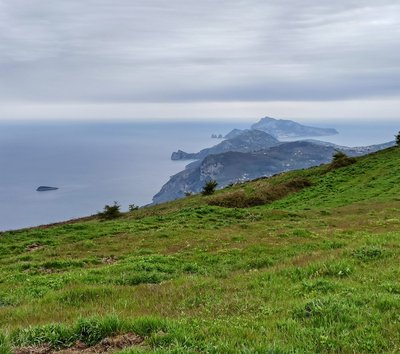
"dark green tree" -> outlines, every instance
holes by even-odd
[[[335,153],[334,153],[332,161],[335,162],[343,160],[348,158],[348,156],[343,152],[338,150],[337,149]]]
[[[99,212],[98,215],[102,220],[109,220],[117,218],[121,216],[120,207],[121,207],[115,200],[114,203],[111,205],[105,205],[103,211],[104,212]]]
[[[208,180],[204,185],[202,191],[202,195],[212,195],[215,191],[216,188],[218,184],[215,180]]]
[[[332,161],[328,166],[328,169],[331,170],[347,166],[352,164],[356,162],[356,158],[347,156],[344,152],[336,150],[336,151],[333,156]]]
[[[129,207],[129,211],[131,212],[139,209],[139,206],[138,206],[134,204],[130,204]]]
[[[397,146],[400,146],[400,130],[396,136],[395,135],[396,141]]]

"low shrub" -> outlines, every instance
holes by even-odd
[[[103,212],[99,212],[98,215],[100,219],[105,220],[111,220],[117,218],[121,216],[120,208],[121,206],[116,202],[114,202],[113,205],[105,205]]]
[[[336,151],[336,152],[333,156],[332,162],[328,165],[328,170],[332,170],[336,169],[354,164],[357,160],[353,157],[349,157],[344,153],[340,151]]]
[[[139,209],[139,206],[138,206],[134,204],[130,204],[129,206],[129,210],[130,212],[135,211]]]
[[[205,183],[202,190],[202,195],[206,196],[208,195],[212,195],[215,191],[216,188],[218,184],[215,180],[210,180]]]

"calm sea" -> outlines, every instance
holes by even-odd
[[[127,210],[129,204],[144,205],[151,202],[152,197],[171,176],[184,168],[186,161],[170,161],[170,154],[178,149],[193,152],[218,143],[216,139],[210,139],[212,133],[226,133],[235,128],[248,128],[251,123],[179,123],[175,122],[159,123],[47,123],[40,122],[20,123],[9,123],[1,122],[0,127],[0,230],[7,230],[49,223],[90,215],[102,210],[104,205],[117,201],[121,204],[123,210]],[[336,124],[333,122],[313,125],[334,127],[340,131],[339,135],[322,139],[343,145],[358,146],[386,142],[392,140],[395,133],[400,127],[394,123],[366,124]],[[60,187],[58,191],[36,192],[36,188],[41,185]]]

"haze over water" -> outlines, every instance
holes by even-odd
[[[162,123],[14,123],[1,122],[0,130],[0,230],[14,229],[61,221],[93,214],[101,210],[104,205],[117,201],[121,204],[123,210],[127,210],[129,204],[144,205],[151,202],[152,197],[171,176],[183,169],[187,161],[170,161],[171,152],[181,149],[188,152],[195,152],[203,148],[217,144],[219,140],[209,138],[212,133],[225,134],[234,128],[244,129],[249,127],[252,123],[198,123],[194,122],[188,123],[167,122]],[[400,127],[395,123],[381,123],[347,124],[330,122],[312,124],[318,126],[336,128],[341,134],[318,139],[343,145],[354,146],[369,145],[391,141]],[[44,192],[36,192],[36,188],[41,185],[60,187],[58,191]]]

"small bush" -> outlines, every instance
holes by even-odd
[[[206,195],[212,195],[215,191],[216,188],[218,184],[215,180],[211,180],[207,182],[206,182],[203,187],[202,191],[202,195],[208,196]]]
[[[139,209],[139,206],[138,206],[134,204],[130,204],[129,206],[129,210],[130,212],[135,211]]]
[[[346,155],[346,154],[340,151],[336,151],[331,162],[328,167],[328,170],[332,170],[347,166],[348,166],[355,163],[356,161],[355,157],[350,157]]]
[[[109,220],[117,218],[121,216],[120,207],[121,207],[116,201],[112,204],[114,205],[105,205],[103,212],[99,212],[98,215],[102,220]]]
[[[400,130],[397,135],[395,137],[397,146],[400,146]]]

